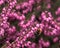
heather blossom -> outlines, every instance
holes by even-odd
[[[60,5],[60,0],[55,0],[57,1],[51,0],[0,0],[0,48],[60,48],[60,6],[59,3]]]

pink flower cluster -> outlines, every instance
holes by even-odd
[[[0,0],[0,5],[2,9],[0,15],[0,43],[1,47],[0,48],[55,48],[53,45],[57,44],[56,48],[59,48],[60,46],[60,36],[59,38],[60,34],[60,6],[56,7],[58,8],[54,10],[52,7],[53,7],[53,3],[54,4],[59,1],[45,0],[25,0],[27,1],[23,0]],[[54,17],[57,16],[56,18]]]

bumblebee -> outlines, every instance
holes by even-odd
[[[42,33],[42,29],[38,29],[37,32],[37,33],[41,34]]]

